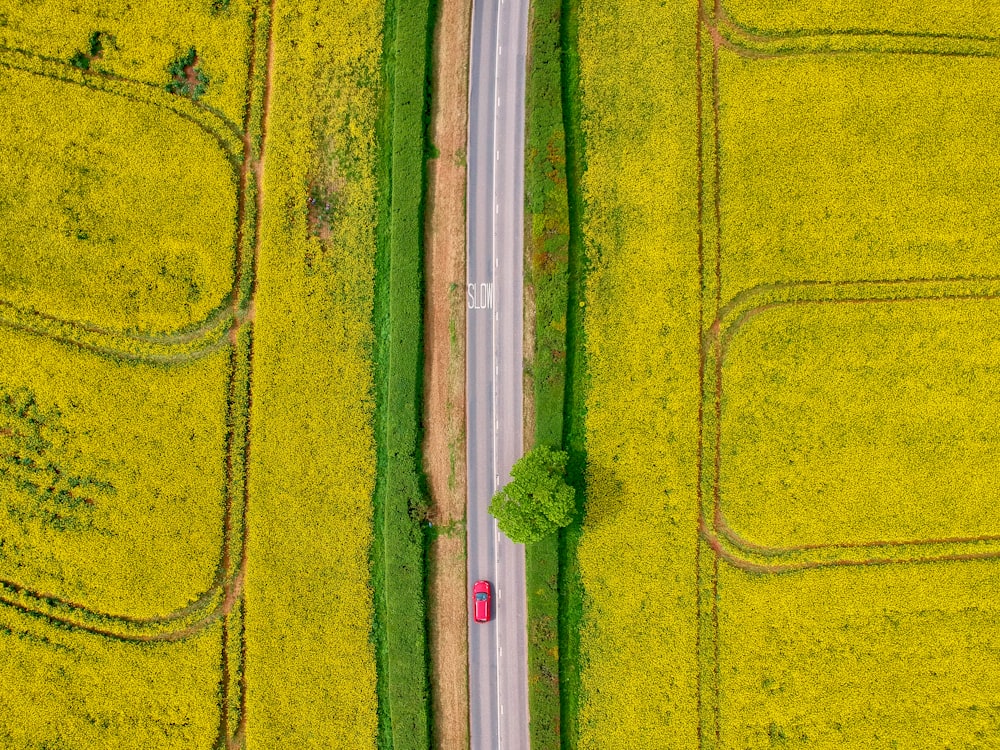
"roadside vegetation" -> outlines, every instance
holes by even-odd
[[[579,587],[576,582],[574,551],[584,505],[583,446],[581,438],[583,353],[578,302],[582,251],[579,234],[571,222],[578,165],[570,162],[578,155],[578,124],[575,120],[575,3],[571,0],[536,0],[533,4],[529,33],[525,186],[526,194],[526,293],[534,313],[534,356],[528,371],[533,389],[535,429],[532,442],[568,451],[567,478],[575,490],[574,520],[566,529],[526,546],[530,734],[532,747],[539,750],[572,746],[575,729]]]
[[[379,746],[396,750],[424,750],[430,743],[429,685],[426,608],[426,559],[428,499],[420,461],[422,381],[423,228],[429,64],[434,13],[432,0],[398,1],[387,4],[383,63],[389,99],[381,134],[383,154],[382,178],[386,199],[380,219],[376,314],[379,416],[378,420],[379,464],[376,504],[378,545],[374,560],[374,581],[380,616],[376,633],[379,644],[380,699]]]
[[[428,639],[431,680],[432,747],[467,749],[469,742],[469,606],[467,582],[467,541],[465,520],[467,512],[465,391],[466,165],[470,31],[472,3],[467,0],[439,0],[435,13],[431,79],[430,121],[428,126],[427,199],[424,232],[424,400],[422,458],[429,498],[427,562]]]
[[[562,749],[572,750],[578,747],[581,660],[580,647],[584,595],[578,560],[578,546],[588,507],[586,474],[587,448],[585,429],[588,361],[585,326],[585,285],[588,269],[584,243],[582,181],[586,165],[586,144],[582,127],[581,112],[579,37],[579,0],[563,0],[560,33],[563,62],[561,74],[564,130],[566,142],[566,163],[569,227],[566,388],[564,402],[563,447],[568,452],[567,481],[576,488],[580,509],[577,519],[560,533],[558,555],[559,581],[559,603],[558,610],[561,737]]]

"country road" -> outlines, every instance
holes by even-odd
[[[529,750],[528,725],[525,562],[523,546],[513,544],[499,532],[487,509],[493,493],[508,481],[510,468],[522,454],[523,203],[525,64],[529,0],[474,0],[470,52],[467,235],[467,391],[468,497],[467,536],[469,591],[473,582],[484,578],[493,584],[493,619],[487,624],[474,623],[469,606],[469,681],[471,750]]]

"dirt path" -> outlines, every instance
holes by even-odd
[[[431,521],[440,533],[431,545],[429,567],[429,627],[435,748],[468,748],[468,699],[466,562],[464,525],[466,506],[465,440],[465,214],[468,54],[471,0],[441,0],[434,40],[431,140],[440,154],[428,164],[428,196],[425,244],[426,249],[425,412],[424,466],[432,497]]]

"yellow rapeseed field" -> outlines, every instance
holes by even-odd
[[[374,466],[371,348],[377,188],[375,127],[381,101],[382,3],[321,0],[310,6],[247,0],[210,0],[173,3],[110,0],[87,4],[44,0],[0,6],[0,345],[0,744],[5,750],[139,748],[374,748],[377,723],[369,561]]]
[[[75,633],[0,609],[0,746],[14,750],[35,750],[39,748],[74,748],[101,750],[112,748],[156,748],[160,750],[197,750],[213,748],[219,730],[218,693],[220,678],[220,624],[216,624],[187,639],[171,643],[127,643]]]
[[[694,17],[692,7],[630,0],[580,2],[579,43],[586,155],[584,231],[590,263],[586,295],[586,339],[590,380],[587,401],[587,513],[578,553],[586,605],[581,642],[584,667],[581,679],[580,747],[589,750],[689,750],[698,744],[697,656],[697,534],[698,292]]]
[[[144,364],[124,365],[47,340],[0,328],[3,365],[0,375],[0,490],[5,512],[0,515],[0,536],[5,546],[0,561],[0,578],[104,612],[143,617],[163,615],[185,606],[212,585],[222,541],[222,519],[225,485],[226,405],[229,355],[225,351],[170,370]]]
[[[745,289],[766,282],[811,279],[895,279],[995,275],[998,244],[991,222],[1000,205],[993,178],[1000,168],[1000,157],[991,123],[1000,107],[1000,60],[993,58],[958,58],[929,55],[843,55],[832,58],[809,54],[756,61],[723,49],[719,62],[723,299],[729,299]]]
[[[372,599],[368,558],[372,535],[371,500],[375,476],[373,375],[371,353],[376,204],[376,119],[381,95],[380,64],[383,3],[376,0],[327,0],[312,5],[279,6],[276,18],[275,75],[264,183],[263,243],[259,262],[250,484],[250,542],[247,604],[248,747],[254,750],[276,748],[374,748],[376,732],[375,663],[371,638]]]
[[[991,405],[1000,402],[1000,343],[993,333],[1000,328],[1000,300],[915,300],[876,303],[787,305],[759,313],[734,335],[724,358],[720,493],[725,517],[734,530],[762,545],[782,547],[833,542],[901,541],[991,535],[998,531],[995,503],[1000,483],[991,466],[1000,446],[1000,428]]]
[[[1000,538],[993,471],[997,447],[1000,287],[994,226],[997,142],[991,128],[999,102],[997,10],[970,3],[785,3],[743,0],[652,8],[636,0],[580,1],[579,41],[585,157],[583,230],[587,246],[586,347],[591,372],[587,400],[587,514],[578,552],[584,599],[579,747],[586,748],[990,748],[1000,735],[997,576]]]
[[[225,299],[233,284],[237,182],[233,169],[209,132],[152,102],[135,102],[121,96],[34,73],[0,68],[0,174],[0,282],[7,302],[61,318],[108,327],[168,331],[198,323]]]
[[[257,4],[252,0],[92,0],[84,4],[71,0],[35,0],[29,3],[6,0],[0,8],[0,46],[68,62],[78,53],[90,55],[92,35],[99,34],[101,51],[90,63],[90,68],[161,87],[167,82],[167,67],[194,47],[201,65],[210,81],[202,100],[207,105],[217,109],[231,122],[242,128],[250,75],[247,56],[252,30],[249,22]]]
[[[719,743],[718,748],[826,748],[923,750],[927,748],[992,749],[1000,735],[1000,710],[995,697],[1000,678],[1000,609],[995,586],[1000,568],[995,561],[903,565],[869,568],[829,568],[784,576],[751,575],[722,564],[719,570],[719,669],[721,688],[718,700]]]

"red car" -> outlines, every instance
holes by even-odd
[[[474,618],[476,622],[489,622],[490,616],[491,588],[489,582],[483,580],[475,582],[473,590]]]

